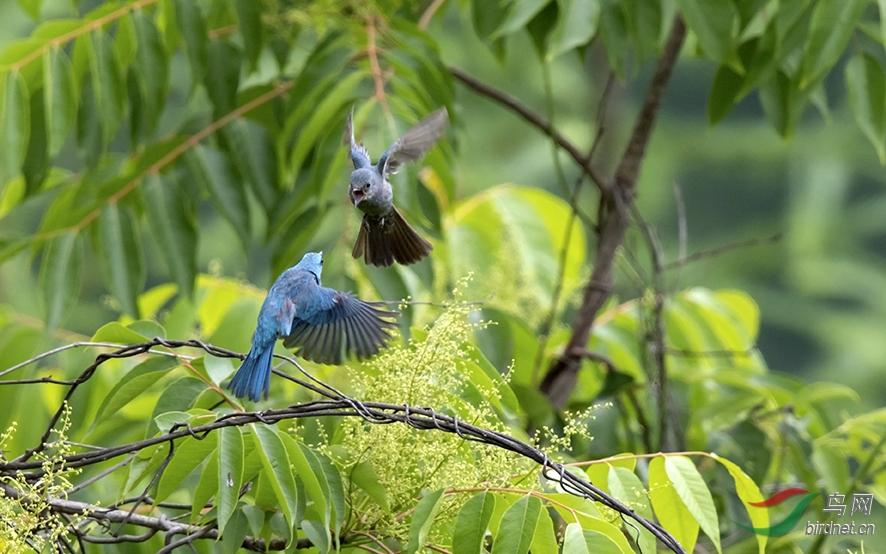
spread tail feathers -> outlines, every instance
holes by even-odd
[[[419,261],[428,256],[433,248],[431,244],[417,233],[405,220],[395,207],[387,217],[383,226],[380,220],[364,216],[352,254],[354,258],[364,257],[365,263],[380,267],[388,267],[395,261],[402,265],[410,265]]]
[[[268,348],[259,350],[254,346],[251,350],[231,381],[228,387],[238,399],[247,396],[253,401],[259,401],[262,394],[267,398],[270,386],[271,364],[273,352],[273,344]]]

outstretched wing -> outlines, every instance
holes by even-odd
[[[409,130],[392,145],[381,157],[378,164],[379,171],[386,177],[397,172],[400,166],[404,163],[415,161],[432,148],[436,141],[444,135],[448,124],[448,113],[445,106],[431,113]]]
[[[396,328],[396,324],[388,319],[396,317],[398,313],[381,309],[381,304],[362,301],[346,293],[319,286],[312,294],[311,309],[301,310],[295,316],[290,334],[284,340],[284,345],[295,350],[298,355],[306,359],[320,363],[339,365],[348,357],[353,356],[359,359],[365,359],[374,356],[390,337],[388,330]]]
[[[368,151],[361,145],[357,144],[354,137],[353,124],[353,108],[348,116],[342,142],[347,146],[349,146],[351,159],[355,169],[372,166]]]

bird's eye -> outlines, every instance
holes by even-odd
[[[363,186],[367,189],[370,188],[371,183],[370,185],[370,183],[367,183]]]

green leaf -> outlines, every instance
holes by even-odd
[[[818,2],[812,14],[808,35],[803,51],[802,68],[802,77],[799,88],[804,89],[819,82],[837,62],[845,49],[868,3],[868,0],[844,0],[839,2]]]
[[[159,414],[155,416],[155,422],[162,433],[167,433],[171,432],[172,428],[178,426],[183,426],[188,423],[194,424],[198,417],[204,417],[203,415],[197,416],[191,412],[175,411],[167,411]],[[165,449],[165,445],[158,450],[162,451]]]
[[[489,260],[495,260],[502,274],[508,276],[507,282],[475,279],[468,284],[465,294],[473,298],[490,298],[488,305],[525,320],[549,307],[557,284],[560,253],[567,246],[566,262],[563,273],[561,298],[567,298],[583,284],[586,238],[579,220],[573,221],[568,246],[564,240],[570,219],[570,209],[566,202],[550,193],[535,188],[500,185],[464,200],[455,206],[452,212],[443,255],[450,264],[452,275],[482,274],[488,270]]]
[[[209,52],[207,72],[204,77],[206,89],[213,106],[213,114],[217,119],[235,110],[237,106],[237,93],[239,81],[241,63],[240,58],[240,51],[228,42],[221,40],[212,40],[209,44]]]
[[[94,96],[95,105],[102,130],[102,135],[106,146],[112,140],[123,121],[125,96],[121,73],[111,40],[100,28],[91,33],[88,45],[89,62],[92,88]]]
[[[878,0],[879,15],[880,27],[880,42],[886,45],[886,0]]]
[[[93,169],[97,166],[100,158],[105,149],[105,138],[96,105],[96,97],[91,81],[86,81],[82,86],[81,101],[78,107],[76,135],[78,150],[88,168]]]
[[[123,312],[137,318],[138,312],[137,296],[142,290],[145,279],[145,267],[135,218],[129,208],[120,206],[116,203],[108,203],[102,210],[98,218],[98,229],[97,238],[99,258],[103,276],[107,281],[110,291],[120,303]]]
[[[363,461],[355,465],[350,472],[350,481],[365,491],[386,513],[390,511],[386,493],[387,489],[381,482],[371,462],[367,461]]]
[[[478,554],[483,551],[484,540],[488,524],[493,512],[495,504],[495,496],[491,493],[484,491],[472,497],[462,506],[455,520],[452,542],[452,554]]]
[[[105,398],[96,417],[96,424],[114,416],[118,411],[145,392],[160,379],[168,374],[172,370],[181,364],[176,357],[158,356],[148,359],[134,367],[123,376]]]
[[[560,8],[558,21],[550,37],[550,42],[546,60],[550,61],[566,52],[589,42],[596,32],[600,15],[600,0],[559,0]]]
[[[687,25],[696,34],[700,46],[709,57],[720,63],[727,63],[737,72],[743,72],[740,62],[734,52],[735,35],[737,30],[738,12],[733,0],[676,0],[677,5],[685,20]]]
[[[325,491],[328,501],[331,505],[333,510],[333,527],[336,533],[340,530],[347,519],[347,502],[344,487],[339,470],[335,464],[327,456],[300,443],[302,450],[308,453],[312,453],[314,457],[317,461],[320,469],[325,477]]]
[[[273,143],[269,132],[264,126],[242,118],[238,118],[225,125],[220,131],[220,136],[225,142],[224,148],[230,155],[236,169],[242,179],[249,183],[253,191],[263,206],[269,211],[277,207],[278,203],[276,177],[277,162]]]
[[[536,496],[526,495],[513,504],[503,515],[493,546],[492,554],[526,554],[529,550],[539,518],[539,514],[542,509],[542,503]]]
[[[68,34],[77,29],[82,28],[84,22],[80,19],[53,19],[42,22],[32,33],[32,37],[42,39],[44,46],[46,41],[52,40]]]
[[[324,518],[323,527],[328,529],[331,513],[327,498],[328,484],[317,461],[316,468],[310,463],[307,456],[313,454],[309,449],[297,441],[287,433],[280,432],[279,436],[287,451],[289,459],[302,482],[320,517]]]
[[[80,280],[80,268],[82,256],[82,248],[77,231],[69,231],[48,241],[40,271],[40,281],[45,309],[45,324],[47,332],[53,332],[61,323],[65,316],[76,303],[79,296]]]
[[[634,40],[639,62],[654,57],[659,49],[662,30],[662,3],[657,0],[638,0],[640,1],[623,4],[628,13],[626,20]]]
[[[2,113],[2,142],[0,142],[0,156],[2,156],[3,172],[6,176],[11,177],[18,174],[25,157],[29,138],[29,97],[24,79],[19,71],[10,71],[5,74]]]
[[[207,355],[203,359],[207,375],[214,384],[221,384],[222,381],[231,376],[235,369],[232,360],[227,358],[218,358],[214,356]]]
[[[848,463],[845,453],[845,447],[841,442],[825,439],[819,439],[814,442],[811,458],[812,464],[825,483],[825,490],[834,491],[842,491],[851,487]]]
[[[662,526],[674,536],[687,552],[692,552],[696,543],[699,529],[698,523],[679,496],[665,469],[665,456],[657,456],[650,461],[648,481],[649,496],[656,515]]]
[[[539,519],[532,540],[530,547],[530,552],[557,552],[559,548],[558,541],[554,530],[560,528],[554,522],[547,509],[542,509],[539,514]]]
[[[504,19],[505,13],[500,7],[498,2],[471,2],[470,7],[472,24],[477,36],[482,39],[497,57],[502,61],[504,52],[504,41],[500,38],[494,41],[492,38],[493,33],[500,27]]]
[[[563,554],[629,554],[634,550],[625,551],[608,536],[599,532],[591,530],[583,530],[579,524],[575,523],[571,523],[567,525],[564,535]]]
[[[207,504],[212,497],[217,496],[218,490],[218,480],[219,450],[217,449],[208,459],[192,497],[191,523],[196,522]]]
[[[724,64],[719,67],[714,77],[711,91],[708,102],[708,117],[711,124],[716,124],[726,116],[731,110],[735,104],[738,95],[744,82],[744,77],[735,72],[731,67]]]
[[[246,517],[248,521],[251,534],[258,536],[260,535],[264,523],[265,517],[264,511],[260,507],[247,504],[242,507],[242,511]]]
[[[154,408],[148,430],[148,437],[157,430],[155,426],[159,427],[159,421],[163,421],[165,426],[170,421],[161,417],[168,413],[184,413],[181,411],[191,409],[197,397],[207,390],[207,385],[203,380],[189,376],[185,376],[170,383],[160,396]],[[187,417],[178,421],[187,421]],[[164,432],[169,430],[167,426]]]
[[[881,164],[886,164],[886,74],[878,60],[865,53],[857,53],[848,62],[845,69],[845,78],[849,98],[849,102],[858,125],[876,150]]]
[[[746,507],[753,528],[766,528],[770,525],[768,510],[755,507],[748,507],[749,502],[761,502],[764,498],[756,483],[740,468],[734,463],[713,453],[713,458],[723,465],[732,477],[735,483],[736,493]],[[758,545],[759,554],[764,554],[768,539],[768,535],[756,533],[756,538]]]
[[[605,46],[606,55],[610,65],[620,79],[625,79],[626,65],[629,44],[630,34],[625,14],[626,3],[616,0],[601,0],[600,27],[599,35]]]
[[[72,64],[64,51],[55,46],[51,46],[44,52],[44,108],[48,141],[48,153],[51,158],[59,152],[76,123],[77,103],[77,92],[74,79]]]
[[[240,551],[244,540],[247,535],[249,522],[242,510],[236,510],[233,513],[226,526],[222,535],[222,543],[223,551],[227,554],[235,554]],[[221,525],[219,525],[219,531],[222,531]]]
[[[137,332],[132,330],[118,322],[111,322],[98,329],[91,339],[91,341],[98,342],[110,342],[124,344],[135,344],[145,342],[150,339]]]
[[[209,42],[207,25],[200,11],[198,3],[191,0],[174,0],[175,18],[184,40],[193,84],[201,83],[207,67],[208,53],[207,43]]]
[[[152,132],[156,127],[158,121],[168,93],[168,55],[163,45],[161,37],[150,17],[140,10],[136,10],[133,14],[133,20],[137,43],[135,74],[138,81],[142,99],[139,108],[143,116],[143,120],[147,125],[147,130]]]
[[[159,337],[165,339],[166,337],[166,329],[158,323],[154,321],[146,319],[141,320],[137,320],[127,325],[127,328],[149,338]],[[140,306],[144,304],[140,301]],[[142,300],[145,298],[142,295]]]
[[[256,449],[259,453],[265,470],[264,475],[268,478],[287,521],[291,527],[297,524],[294,517],[297,512],[298,495],[294,476],[290,468],[290,459],[281,437],[272,426],[253,424],[252,428],[256,439]]]
[[[185,156],[192,175],[197,182],[208,192],[221,213],[232,225],[246,248],[249,241],[249,214],[247,196],[243,183],[236,179],[227,156],[217,151],[200,145],[190,148]]]
[[[173,456],[161,475],[154,498],[156,503],[164,500],[181,485],[185,478],[216,449],[218,443],[217,434],[211,433],[201,440],[191,437],[187,437],[176,445]]]
[[[255,67],[263,46],[263,27],[261,19],[261,12],[262,4],[253,0],[236,0],[236,9],[239,21],[238,29],[242,37],[245,51],[251,67]]]
[[[763,82],[759,91],[760,100],[765,114],[770,123],[783,138],[790,137],[798,118],[797,101],[789,77],[781,71],[777,71],[774,76]]]
[[[51,165],[47,151],[47,144],[46,127],[42,89],[33,94],[29,100],[30,126],[29,139],[24,161],[21,168],[26,185],[26,194],[30,196],[39,192],[50,171]]]
[[[697,469],[689,458],[682,456],[667,456],[664,462],[665,471],[673,486],[685,506],[714,544],[718,552],[721,552],[718,517],[711,493]]]
[[[634,472],[624,467],[612,467],[608,477],[609,490],[612,495],[623,502],[640,515],[649,520],[653,520],[653,514],[647,492]],[[643,527],[638,526],[639,534],[638,544],[641,552],[656,552],[656,540],[650,531]],[[636,539],[636,533],[631,534]]]
[[[315,147],[317,142],[327,135],[329,123],[335,114],[340,113],[343,107],[350,103],[355,90],[362,80],[368,75],[364,72],[356,71],[340,79],[334,86],[311,111],[306,123],[298,132],[296,145],[290,156],[290,163],[294,171],[300,169],[309,152]]]
[[[503,22],[493,33],[490,38],[495,39],[501,36],[507,35],[521,29],[553,0],[514,0],[511,4],[505,17]]]
[[[166,263],[171,277],[185,294],[191,295],[197,271],[197,242],[198,238],[196,216],[189,207],[193,204],[184,198],[180,187],[166,183],[166,178],[152,172],[145,179],[140,188],[152,234],[157,241],[161,256]]]
[[[36,20],[39,20],[41,13],[41,9],[43,0],[18,0],[18,3],[25,12],[32,18]]]
[[[419,502],[414,510],[410,527],[407,548],[408,554],[413,554],[421,548],[423,548],[437,512],[442,504],[444,488],[436,491],[426,494]]]
[[[306,518],[301,524],[302,529],[306,536],[320,553],[328,553],[331,549],[331,544],[328,530],[324,528],[323,524]]]
[[[568,524],[564,533],[564,537],[562,554],[590,554],[588,546],[584,539],[580,525],[577,522]]]
[[[137,41],[133,18],[135,13],[130,12],[117,20],[117,29],[114,41],[115,50],[117,57],[118,67],[124,70],[128,68],[135,58],[137,50]],[[137,13],[141,10],[135,10]]]
[[[223,533],[226,525],[233,514],[238,502],[240,489],[242,484],[244,457],[244,444],[241,427],[223,427],[219,431],[218,482],[218,492],[216,499],[218,530]]]

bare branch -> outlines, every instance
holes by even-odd
[[[715,257],[721,254],[732,250],[745,248],[755,246],[775,243],[781,240],[782,234],[779,233],[766,237],[755,238],[728,244],[707,250],[702,251],[680,258],[676,261],[664,264],[662,269],[669,270],[679,268],[686,264],[708,258]]]
[[[562,355],[549,369],[540,386],[542,392],[546,394],[556,408],[564,408],[577,379],[581,358],[573,352],[585,350],[597,313],[611,296],[613,265],[618,249],[623,242],[628,224],[638,176],[647,144],[668,83],[686,35],[685,25],[681,18],[676,16],[663,53],[658,62],[632,134],[615,174],[615,187],[601,187],[603,193],[600,201],[599,236],[593,272],[585,288],[584,295],[575,320],[571,337]]]
[[[445,2],[445,0],[433,0],[432,2],[425,11],[422,15],[417,26],[421,30],[425,30],[430,22],[433,16]]]

